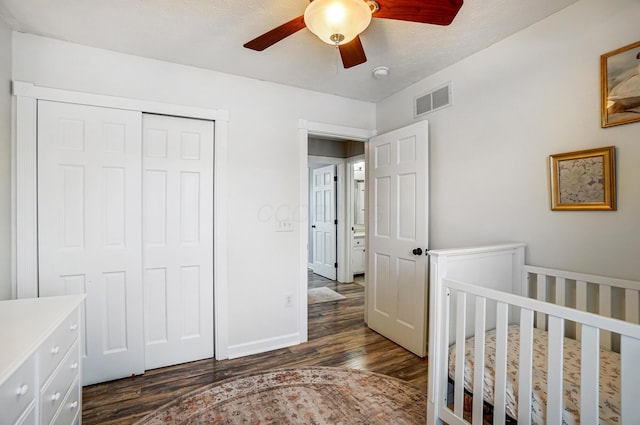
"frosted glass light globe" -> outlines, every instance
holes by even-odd
[[[326,43],[333,45],[339,45],[348,43],[365,30],[371,22],[372,14],[370,7],[364,0],[314,0],[307,7],[304,14],[304,20],[308,29]]]

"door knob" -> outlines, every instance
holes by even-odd
[[[420,248],[414,248],[416,249],[412,249],[414,250],[412,251],[414,255],[421,255],[423,254],[423,250]]]

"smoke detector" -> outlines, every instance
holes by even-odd
[[[389,73],[389,68],[385,66],[377,66],[379,67],[375,67],[372,71],[372,76],[377,79],[381,79],[387,77]]]

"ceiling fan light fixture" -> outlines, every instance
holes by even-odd
[[[326,43],[333,45],[339,45],[348,43],[365,30],[371,22],[372,14],[372,10],[369,4],[363,0],[313,0],[307,7],[304,14],[304,21],[308,29]]]

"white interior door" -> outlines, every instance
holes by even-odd
[[[336,174],[334,165],[313,169],[313,176],[312,217],[311,222],[312,226],[313,260],[312,264],[313,272],[336,281],[337,272],[336,261],[336,235],[337,231],[336,218],[336,185],[335,178]]]
[[[367,287],[367,314],[369,327],[421,357],[426,356],[427,318],[427,259],[426,252],[428,241],[428,125],[425,120],[412,125],[372,138],[369,143],[367,166],[369,170],[368,186],[369,196],[368,212],[369,216]]]
[[[146,352],[145,366],[149,369],[206,358],[213,357],[214,338],[213,321],[213,159],[214,123],[210,121],[144,114],[143,119],[143,189],[144,297]]]
[[[137,112],[52,102],[38,101],[38,214],[39,296],[51,296],[86,292],[84,313],[85,321],[83,379],[84,385],[144,373],[141,261],[141,114]]]

